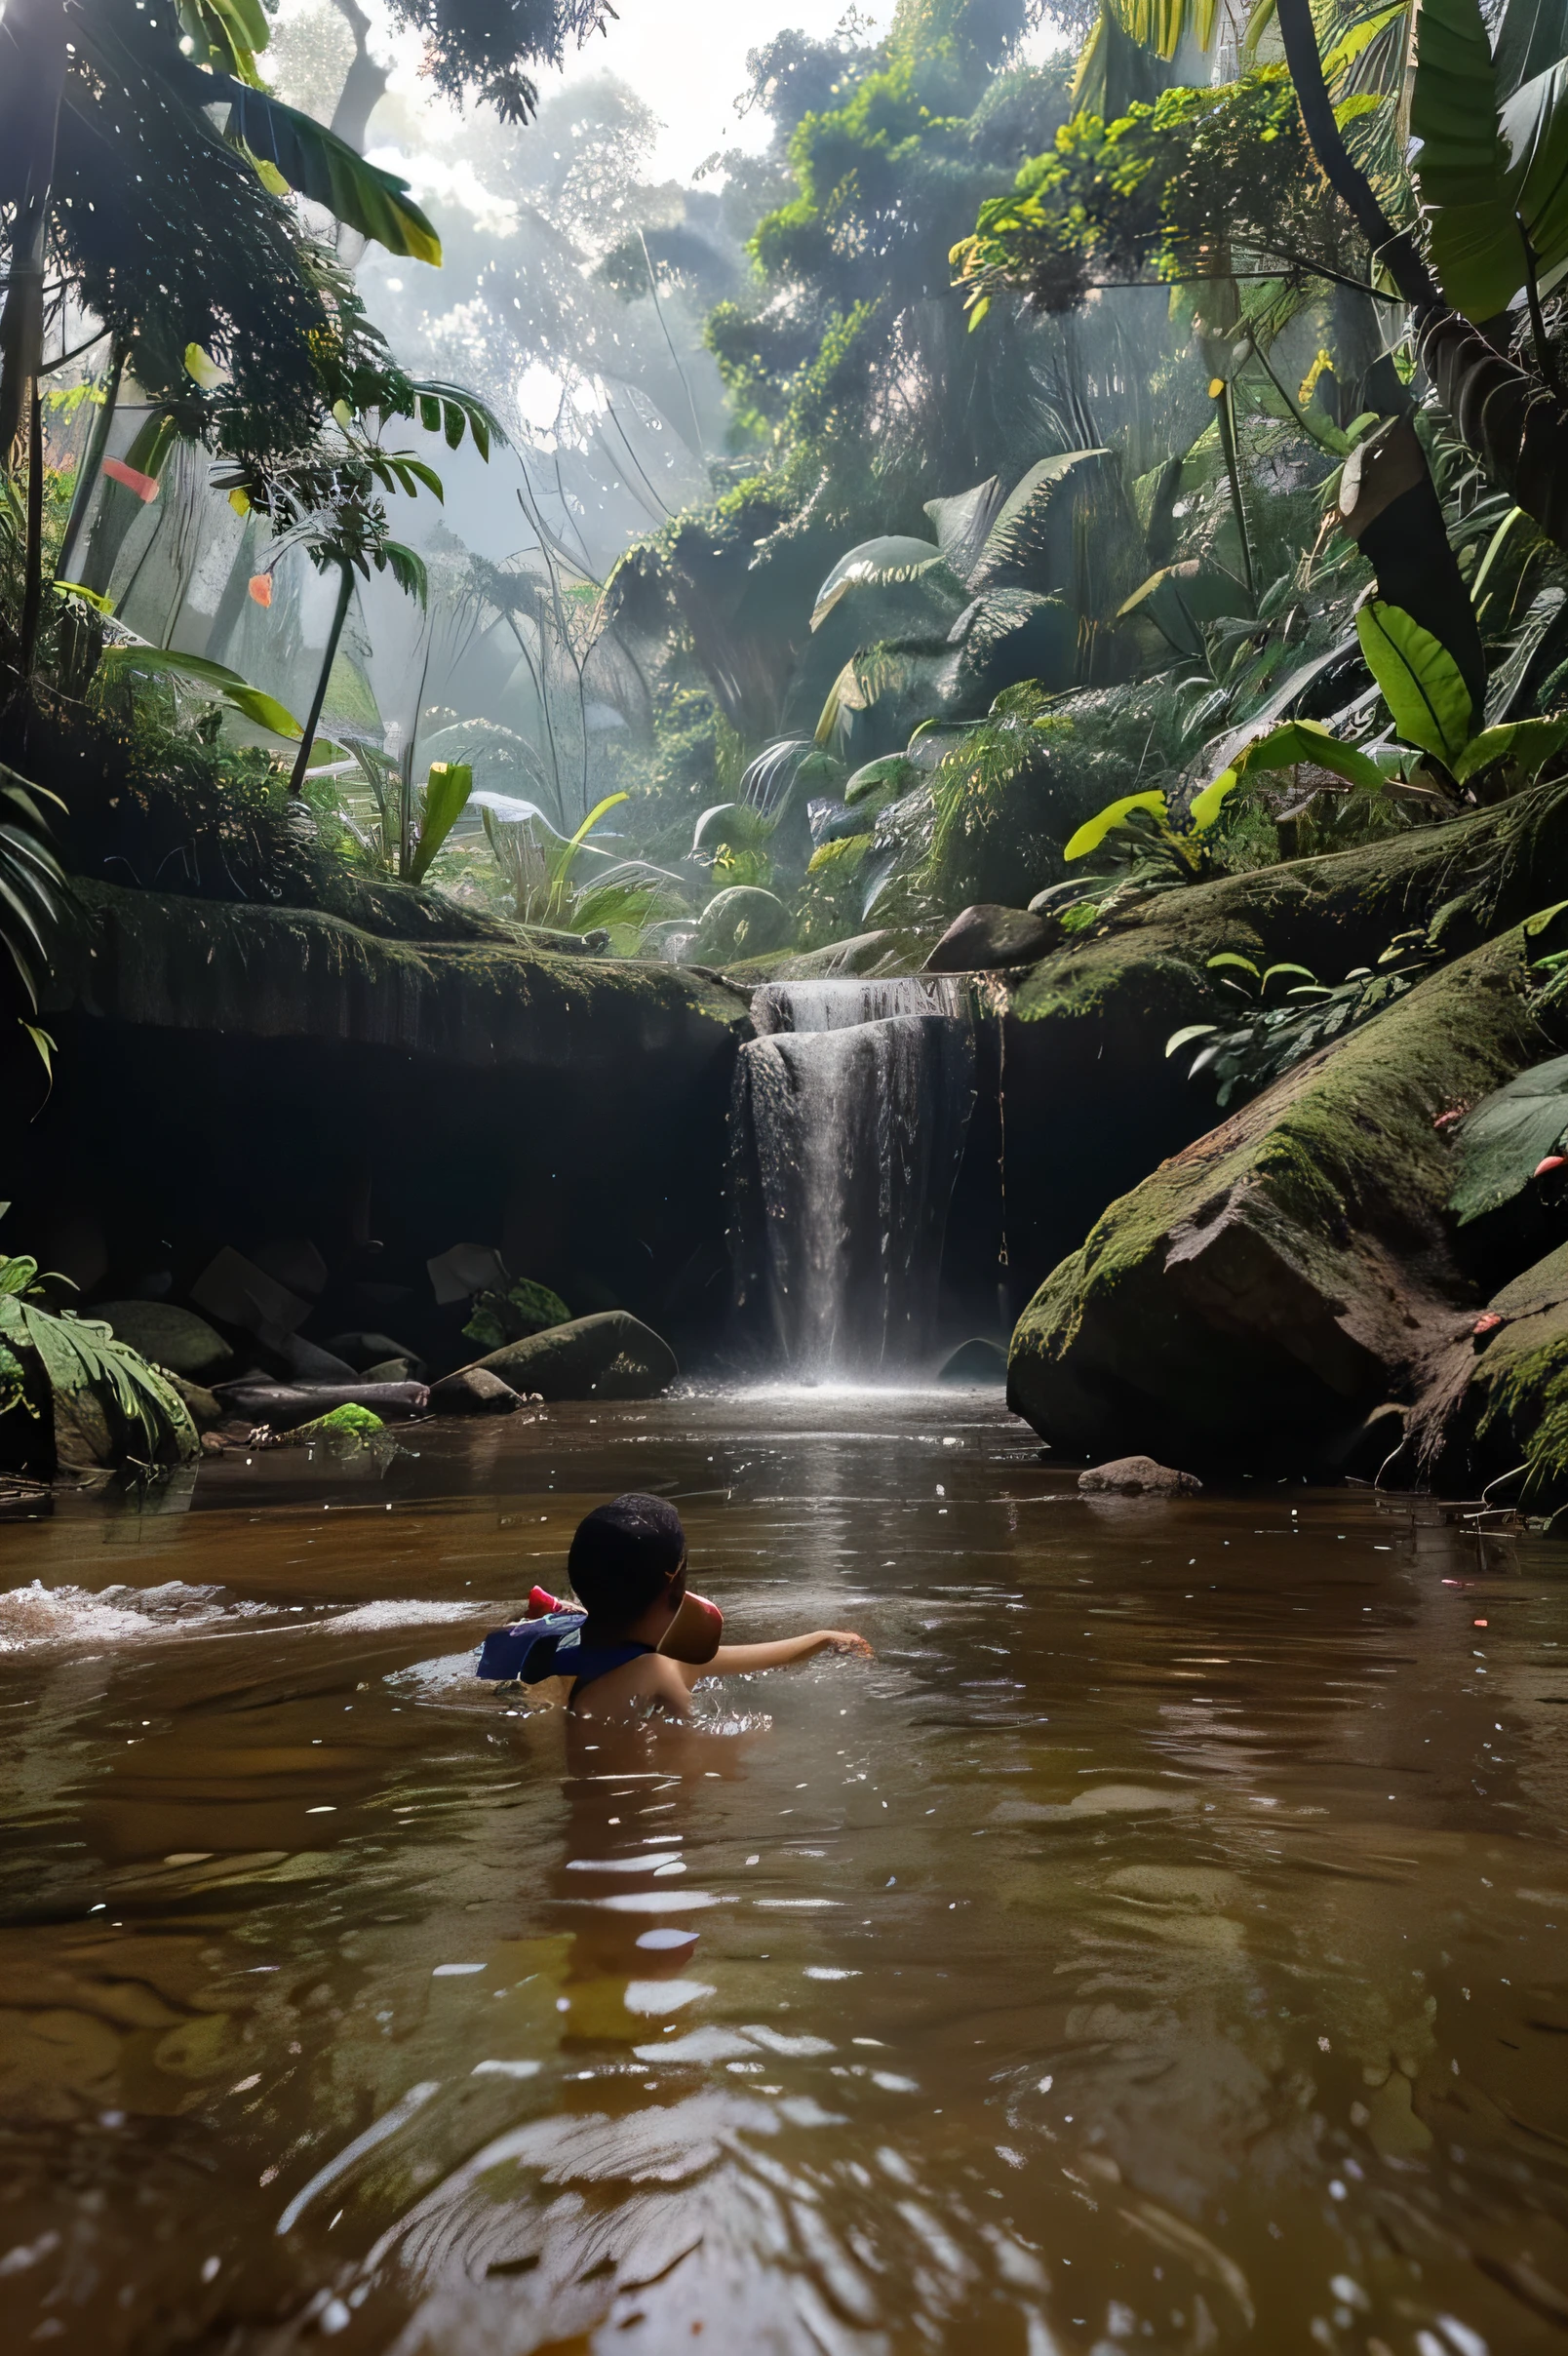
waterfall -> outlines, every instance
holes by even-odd
[[[737,1304],[745,1323],[765,1352],[802,1379],[861,1379],[918,1368],[934,1348],[942,1250],[948,1211],[974,1102],[974,1040],[964,985],[946,976],[825,981],[764,984],[754,996],[751,1015],[759,1036],[739,1050],[732,1129],[732,1174]]]

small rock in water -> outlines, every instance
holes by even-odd
[[[438,1414],[510,1413],[521,1403],[518,1393],[498,1376],[483,1366],[474,1365],[446,1376],[430,1387],[429,1403],[432,1412]]]
[[[1203,1485],[1194,1474],[1161,1465],[1147,1455],[1134,1455],[1086,1470],[1079,1475],[1078,1486],[1083,1492],[1094,1493],[1173,1495],[1197,1492]]]

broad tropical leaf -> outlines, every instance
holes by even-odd
[[[255,56],[268,45],[271,27],[259,0],[178,0],[177,14],[189,56],[199,64],[211,64],[254,86],[260,86]]]
[[[302,724],[277,699],[253,686],[226,666],[204,657],[155,648],[134,641],[104,647],[98,670],[108,679],[128,673],[182,679],[214,688],[231,706],[257,725],[280,736],[297,741],[302,733]]]
[[[0,764],[0,943],[13,962],[30,1007],[37,1008],[39,980],[47,968],[50,938],[59,916],[66,882],[49,840],[49,823],[39,802],[48,800],[63,809],[64,804]]]
[[[1253,771],[1274,772],[1308,762],[1330,771],[1363,792],[1382,792],[1386,781],[1382,771],[1368,756],[1339,741],[1321,723],[1304,721],[1287,723],[1255,740],[1194,800],[1190,814],[1194,829],[1203,831],[1216,820],[1228,796],[1244,775]]]
[[[1134,812],[1147,811],[1163,823],[1168,817],[1168,806],[1164,793],[1155,790],[1123,798],[1109,805],[1078,828],[1066,844],[1063,853],[1064,861],[1073,862],[1097,848],[1114,828],[1121,824]]]
[[[185,1403],[167,1377],[123,1342],[102,1322],[50,1311],[36,1297],[37,1263],[27,1256],[0,1261],[0,1348],[15,1366],[20,1353],[35,1353],[53,1392],[69,1400],[84,1392],[92,1393],[108,1416],[116,1437],[131,1452],[143,1448],[149,1461],[171,1455],[185,1460],[197,1454],[197,1435]],[[0,1359],[0,1387],[12,1369]]]
[[[1529,1182],[1540,1161],[1559,1150],[1568,1128],[1568,1055],[1549,1060],[1525,1073],[1478,1104],[1456,1129],[1461,1158],[1460,1175],[1448,1205],[1463,1226],[1515,1198]]]
[[[330,130],[265,93],[222,74],[214,74],[212,98],[225,99],[229,106],[228,136],[248,149],[260,167],[269,167],[292,189],[326,208],[338,220],[390,251],[439,266],[443,257],[439,237],[426,216],[408,194],[408,181],[368,162]]]
[[[856,588],[907,583],[931,577],[934,585],[950,591],[955,607],[962,601],[962,585],[949,570],[943,552],[936,544],[908,535],[888,535],[854,546],[833,567],[818,591],[810,618],[811,631],[816,632],[849,591]]]
[[[924,511],[930,519],[943,555],[956,574],[967,582],[1004,501],[999,478],[994,475],[967,491],[924,502]]]
[[[1033,561],[1040,555],[1048,511],[1061,485],[1086,462],[1109,456],[1105,448],[1076,450],[1049,456],[1030,468],[1002,504],[987,535],[970,576],[970,587],[979,589],[1000,583],[1007,573],[1030,574]]]
[[[1568,258],[1568,60],[1561,59],[1527,82],[1500,104],[1488,29],[1477,0],[1421,0],[1416,21],[1411,131],[1420,143],[1415,169],[1438,276],[1449,302],[1473,319],[1487,319],[1504,309],[1528,280],[1527,236],[1541,276]]]
[[[1527,779],[1535,777],[1568,738],[1568,719],[1536,718],[1486,728],[1467,745],[1454,766],[1455,780],[1462,784],[1495,762],[1507,761],[1514,765]]]
[[[1375,599],[1358,610],[1355,623],[1362,649],[1401,737],[1453,766],[1470,736],[1473,718],[1471,696],[1456,662],[1439,641],[1402,609]]]
[[[433,763],[429,769],[419,833],[411,866],[411,881],[421,883],[469,799],[473,784],[473,768],[467,764]]]

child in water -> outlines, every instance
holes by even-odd
[[[568,1576],[587,1617],[560,1612],[491,1634],[482,1651],[478,1674],[492,1679],[571,1680],[566,1702],[576,1716],[610,1716],[652,1708],[678,1718],[689,1717],[691,1689],[704,1676],[772,1669],[829,1650],[870,1656],[870,1645],[852,1630],[820,1630],[757,1645],[685,1647],[709,1657],[686,1661],[658,1648],[670,1637],[686,1598],[686,1540],[679,1515],[666,1499],[632,1493],[593,1510],[576,1528],[568,1558]],[[688,1620],[700,1609],[720,1628],[718,1612],[690,1598]]]

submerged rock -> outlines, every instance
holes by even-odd
[[[1203,1485],[1195,1475],[1160,1464],[1146,1455],[1124,1457],[1082,1472],[1077,1484],[1081,1492],[1128,1495],[1150,1494],[1160,1495],[1190,1494],[1198,1492]]]
[[[496,1376],[518,1393],[534,1393],[546,1399],[639,1398],[656,1395],[677,1378],[680,1369],[673,1351],[661,1337],[625,1311],[615,1310],[582,1317],[505,1346],[475,1362],[475,1367]]]
[[[1050,941],[1049,929],[1039,917],[1027,911],[990,904],[969,906],[957,917],[926,958],[924,969],[931,972],[959,972],[1025,965],[1042,958]]]
[[[429,1388],[429,1410],[438,1415],[490,1413],[510,1413],[521,1403],[519,1393],[486,1365],[475,1364],[444,1377]]]
[[[85,1314],[95,1320],[108,1324],[116,1336],[143,1357],[191,1383],[207,1384],[233,1362],[233,1351],[220,1334],[198,1314],[164,1301],[128,1300],[97,1303]]]
[[[425,1385],[413,1383],[292,1386],[270,1382],[258,1377],[246,1377],[215,1387],[215,1394],[225,1415],[246,1418],[255,1425],[265,1424],[284,1431],[325,1415],[335,1407],[347,1405],[371,1409],[384,1420],[403,1419],[425,1413],[429,1395]]]
[[[937,1381],[944,1384],[1000,1384],[1005,1382],[1007,1370],[1007,1352],[1005,1346],[981,1337],[970,1337],[952,1353],[939,1371]]]
[[[1439,1108],[1480,1098],[1541,1053],[1541,1031],[1524,990],[1523,937],[1515,929],[1432,975],[1369,1024],[1317,1052],[1196,1143],[1185,1148],[1104,1212],[1083,1246],[1057,1267],[1018,1323],[1009,1359],[1009,1403],[1058,1449],[1082,1454],[1130,1445],[1181,1460],[1265,1462],[1292,1471],[1330,1462],[1344,1437],[1378,1405],[1418,1386],[1435,1355],[1475,1321],[1466,1278],[1452,1257],[1447,1201],[1455,1177],[1453,1143],[1432,1125]]]

